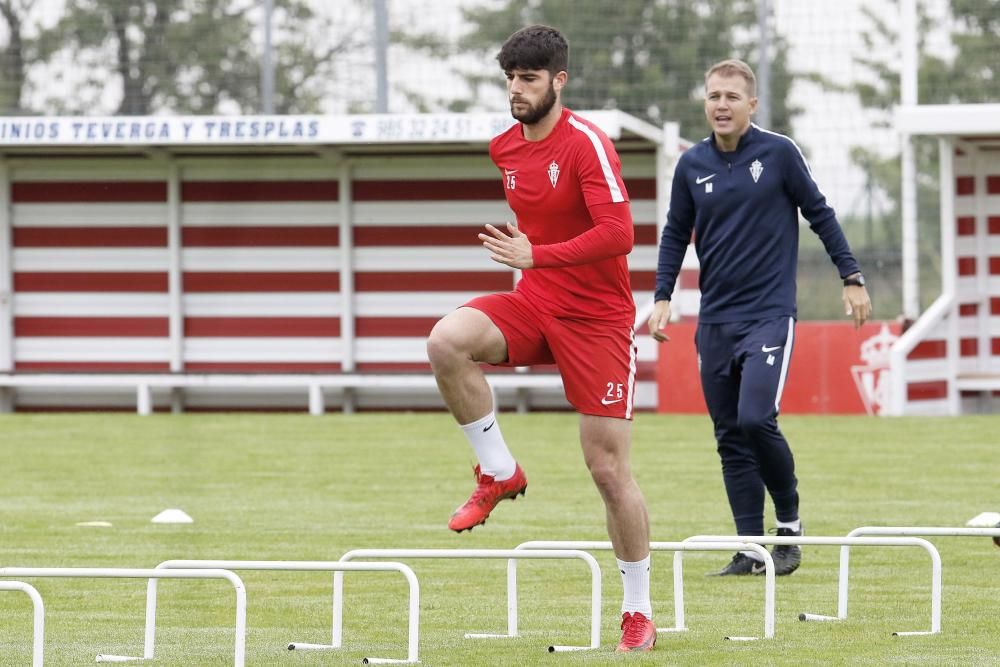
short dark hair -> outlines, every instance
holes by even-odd
[[[745,80],[750,98],[756,96],[756,79],[753,70],[748,64],[741,60],[737,59],[728,59],[719,62],[710,67],[704,75],[706,86],[710,77],[715,74],[725,77],[739,76]]]
[[[508,72],[518,69],[531,70],[546,69],[553,75],[568,68],[568,58],[569,46],[563,35],[557,29],[544,25],[533,25],[521,29],[512,34],[503,44],[497,58],[503,71]]]

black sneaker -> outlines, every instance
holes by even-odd
[[[797,545],[777,545],[772,548],[771,553],[775,568],[775,576],[781,576],[788,575],[795,571],[801,565],[801,548]],[[780,537],[795,536],[802,536],[804,531],[801,523],[798,532],[788,528],[779,528],[768,531]]]
[[[708,576],[753,575],[763,574],[765,570],[765,564],[762,562],[747,556],[741,552],[737,552],[730,561],[724,568],[717,572],[708,573]]]

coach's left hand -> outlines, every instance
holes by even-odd
[[[492,260],[510,267],[520,269],[529,269],[533,267],[532,250],[532,245],[525,234],[519,231],[516,226],[508,222],[506,225],[509,235],[490,224],[485,225],[488,234],[479,233],[478,237],[489,252]]]
[[[854,323],[856,328],[860,328],[870,317],[872,309],[871,301],[865,287],[856,285],[848,285],[843,287],[842,301],[845,307],[845,314],[849,316],[853,316]]]

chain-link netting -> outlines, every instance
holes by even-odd
[[[506,107],[502,76],[494,57],[503,39],[520,26],[539,21],[563,29],[571,42],[570,83],[563,99],[575,109],[617,108],[655,124],[680,121],[682,137],[698,139],[707,132],[698,99],[704,70],[714,61],[737,55],[760,71],[764,52],[769,66],[769,128],[792,135],[806,154],[819,184],[835,208],[867,272],[879,274],[871,283],[881,317],[900,312],[898,139],[891,125],[891,109],[899,101],[899,0],[462,0],[385,0],[387,37],[380,41],[375,0],[1,0],[0,11],[0,106],[4,114],[92,114],[255,113],[270,107],[277,113],[368,113],[378,110],[379,63],[384,63],[386,111],[499,111]],[[980,102],[1000,100],[1000,0],[920,0],[920,102]],[[802,256],[803,284],[824,297],[803,301],[803,317],[836,317],[834,269],[805,231]],[[936,258],[936,202],[932,185],[920,193],[921,253],[928,261]],[[264,57],[266,5],[272,5],[270,59]],[[935,175],[933,150],[921,150],[921,172]],[[930,273],[921,299],[926,304],[934,296],[936,280]],[[273,63],[273,96],[264,82],[268,62]]]

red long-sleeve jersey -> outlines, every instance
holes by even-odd
[[[632,250],[634,235],[628,197],[621,175],[620,160],[610,140],[599,128],[564,108],[554,130],[543,141],[531,142],[523,137],[521,124],[517,123],[490,143],[490,156],[502,174],[507,201],[516,216],[518,227],[532,243],[534,268],[525,270],[517,288],[553,316],[633,323],[635,313],[626,255]]]

